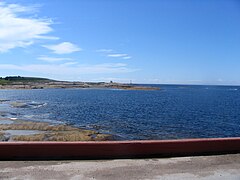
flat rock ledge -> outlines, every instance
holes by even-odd
[[[42,122],[37,122],[7,118],[0,118],[0,141],[102,141],[111,140],[112,136],[108,134],[102,134],[95,131],[91,130],[82,129],[66,125],[56,125],[48,123]],[[7,123],[4,122],[9,122]]]

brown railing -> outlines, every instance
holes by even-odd
[[[240,137],[235,138],[217,138],[195,139],[168,140],[126,141],[115,141],[93,142],[0,142],[0,160],[7,160],[30,159],[34,160],[51,159],[101,159],[124,158],[160,157],[184,156],[195,155],[201,155],[235,153],[240,153]]]

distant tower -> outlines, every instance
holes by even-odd
[[[130,80],[130,84],[132,84],[132,80]]]

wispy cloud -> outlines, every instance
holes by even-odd
[[[16,70],[25,72],[29,72],[38,73],[41,75],[51,75],[49,76],[56,75],[73,76],[77,76],[83,74],[96,74],[127,73],[137,71],[138,69],[127,68],[127,64],[119,63],[101,64],[91,65],[71,63],[66,63],[62,64],[36,64],[24,65],[4,64],[0,64],[0,69],[9,70]]]
[[[113,50],[111,49],[99,49],[97,50],[96,51],[96,52],[109,53],[113,52]]]
[[[117,57],[115,58],[121,57],[125,57],[129,55],[127,54],[109,54],[106,56],[111,57]]]
[[[53,51],[53,53],[58,54],[69,54],[75,52],[83,50],[77,46],[69,42],[64,42],[59,44],[53,45],[44,45],[42,46]]]
[[[103,54],[108,57],[114,58],[118,58],[128,60],[126,59],[131,59],[132,57],[125,53],[115,53],[117,52],[111,49],[99,49],[95,51]]]
[[[121,59],[131,59],[133,57],[129,56],[126,56]]]
[[[63,64],[60,65],[63,66],[68,66],[77,65],[79,63],[77,62],[67,62]]]
[[[35,43],[36,39],[59,39],[56,37],[49,36],[45,35],[47,34],[53,30],[50,26],[52,23],[51,19],[42,19],[30,16],[30,17],[26,16],[36,11],[34,7],[27,7],[16,4],[7,4],[3,2],[0,2],[0,53],[5,52],[6,52],[11,49],[19,47],[26,47]]]
[[[72,60],[72,58],[67,58],[53,57],[43,56],[38,57],[37,59],[48,62],[52,62],[67,61]]]

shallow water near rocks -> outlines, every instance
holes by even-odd
[[[45,131],[31,130],[5,130],[4,133],[10,136],[16,136],[27,135],[31,135],[45,133]]]
[[[7,120],[0,120],[0,125],[9,124],[13,124],[14,122],[15,121]]]

